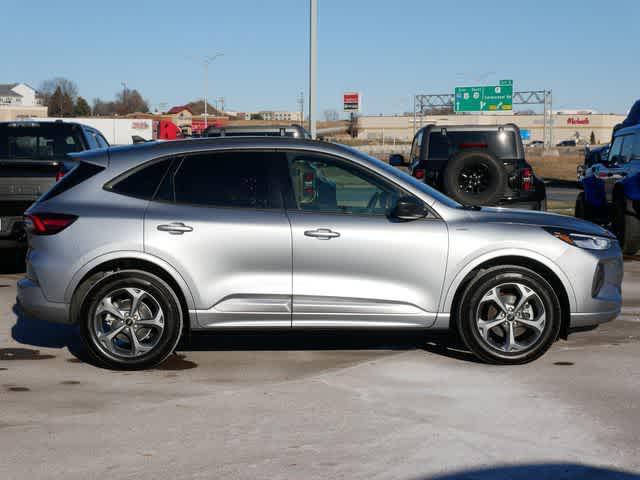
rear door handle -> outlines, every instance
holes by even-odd
[[[340,233],[332,231],[331,229],[325,228],[320,228],[313,230],[308,230],[304,232],[305,236],[317,238],[321,240],[328,240],[334,238],[340,237]]]
[[[169,233],[173,235],[181,235],[185,233],[185,232],[189,232],[193,231],[193,227],[188,226],[181,222],[172,222],[174,223],[159,225],[157,226],[157,230]]]

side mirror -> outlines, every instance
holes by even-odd
[[[389,157],[389,165],[397,167],[401,166],[405,166],[406,162],[402,154],[391,154]]]
[[[610,165],[616,165],[621,163],[622,157],[621,155],[614,155],[608,158],[606,163]]]
[[[391,216],[400,220],[409,221],[424,218],[428,213],[426,206],[419,200],[414,197],[405,196],[398,199],[397,203],[391,212]]]

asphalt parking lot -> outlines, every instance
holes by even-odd
[[[185,345],[161,367],[151,371],[125,373],[102,370],[84,362],[75,329],[15,316],[14,307],[16,273],[0,276],[0,479],[49,478],[81,479],[94,478],[434,478],[636,478],[640,464],[640,261],[626,262],[624,314],[616,321],[558,343],[536,363],[518,367],[493,367],[480,364],[446,337],[383,333],[227,334],[196,338],[192,345]]]

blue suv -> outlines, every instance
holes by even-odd
[[[581,179],[583,188],[576,201],[576,217],[581,218],[610,227],[618,238],[624,254],[635,254],[640,248],[640,123],[630,126],[624,126],[629,123],[625,121],[614,133],[610,149],[607,156],[603,158],[601,162],[590,165],[586,165]]]

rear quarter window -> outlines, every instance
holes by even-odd
[[[55,197],[68,190],[76,186],[104,170],[104,167],[99,166],[89,163],[81,162],[71,170],[46,193],[41,197],[40,201],[45,201]]]
[[[171,164],[172,159],[162,159],[164,160],[154,161],[135,168],[108,183],[105,188],[116,193],[143,199],[152,199]]]

